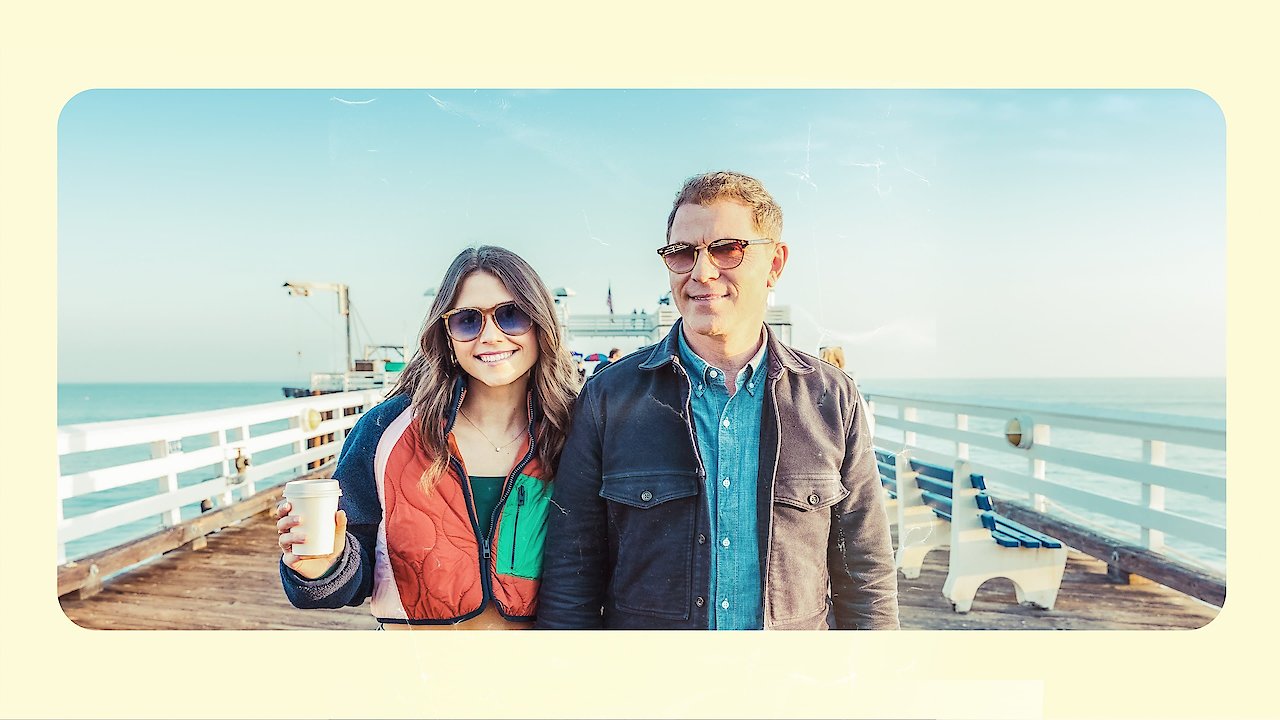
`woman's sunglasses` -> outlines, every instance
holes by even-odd
[[[513,337],[523,335],[529,332],[533,326],[532,318],[513,301],[508,301],[486,309],[465,307],[452,310],[444,314],[442,318],[447,334],[456,342],[469,342],[478,338],[483,332],[488,317],[492,316],[497,327],[505,334]]]
[[[775,242],[769,238],[746,240],[726,238],[713,241],[705,246],[713,264],[719,269],[734,269],[742,263],[747,246]],[[702,247],[683,243],[672,243],[656,250],[671,271],[678,274],[688,273],[693,270]]]

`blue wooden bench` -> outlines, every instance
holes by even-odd
[[[918,578],[926,554],[936,547],[950,547],[949,573],[942,591],[960,613],[968,611],[979,586],[992,577],[1006,577],[1013,581],[1018,601],[1052,609],[1064,569],[1067,549],[1061,541],[1000,515],[986,489],[983,475],[971,472],[967,460],[960,460],[953,469],[913,459],[907,450],[895,454],[877,447],[876,456],[881,482],[896,505],[898,536],[897,565],[907,578]],[[957,485],[955,477],[966,479]]]
[[[894,456],[890,453],[879,448],[874,449],[880,480],[886,494],[885,509],[890,526],[897,526],[897,492],[896,473]]]

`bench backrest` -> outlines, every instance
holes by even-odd
[[[1056,539],[998,514],[993,501],[987,493],[984,477],[978,473],[968,473],[969,483],[976,492],[974,496],[982,526],[989,530],[994,540],[1001,546],[1039,548],[1062,548],[1062,543]],[[930,507],[937,516],[951,521],[954,492],[954,469],[908,458],[908,465],[920,490],[923,502]],[[882,485],[897,493],[897,455],[876,447],[875,453]],[[968,468],[968,463],[964,461],[963,466]]]
[[[915,474],[915,481],[924,494],[924,499],[939,515],[949,519],[952,508],[954,469],[910,459],[910,468]],[[897,493],[896,455],[876,447],[875,452],[882,485]],[[986,493],[985,481],[981,474],[972,473],[968,476],[972,487],[979,490],[976,500],[978,508],[984,511],[994,511],[994,504]]]

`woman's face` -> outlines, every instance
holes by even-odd
[[[461,342],[450,337],[451,346],[463,371],[473,378],[491,387],[501,387],[517,381],[528,373],[539,357],[538,330],[529,322],[530,330],[524,334],[513,336],[506,334],[495,320],[492,309],[496,306],[513,301],[514,297],[497,277],[485,271],[475,271],[464,279],[451,310],[461,308],[475,308],[487,311],[483,319],[483,330],[474,340]]]

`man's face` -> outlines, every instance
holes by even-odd
[[[731,269],[721,269],[714,264],[705,248],[707,244],[723,238],[750,240],[762,237],[752,221],[751,208],[739,203],[725,200],[706,205],[686,204],[679,207],[673,220],[669,243],[685,243],[702,248],[693,269],[685,274],[668,271],[672,296],[689,333],[745,344],[758,338],[766,307],[768,293],[782,272],[787,256],[787,247],[780,243],[747,246],[741,264]]]

